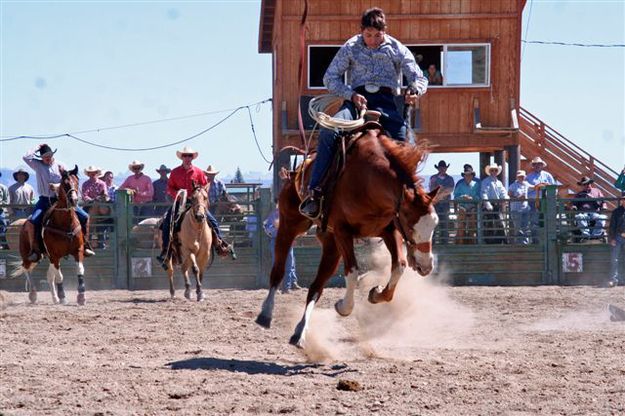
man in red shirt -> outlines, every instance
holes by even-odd
[[[208,183],[203,170],[193,165],[192,161],[198,157],[198,152],[186,146],[182,150],[176,152],[178,158],[182,160],[182,164],[171,171],[167,187],[167,192],[170,197],[175,200],[177,192],[182,189],[187,190],[187,195],[191,194],[193,190],[193,182],[201,186],[207,186]],[[218,223],[214,216],[207,210],[207,220],[213,231],[214,243],[213,243],[218,254],[222,256],[231,255],[234,259],[236,257],[232,246],[223,240],[221,234]],[[161,226],[163,246],[161,254],[157,258],[164,267],[169,255],[169,244],[170,246],[169,233],[172,207],[171,206],[165,215]]]

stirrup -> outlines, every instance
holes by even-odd
[[[41,254],[35,251],[33,251],[27,256],[28,261],[33,262],[37,262],[42,258]]]
[[[312,220],[316,220],[320,217],[322,210],[322,204],[323,198],[312,195],[310,195],[302,201],[299,206],[299,210],[300,214]],[[314,209],[310,208],[314,205]]]

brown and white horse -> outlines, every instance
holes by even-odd
[[[433,207],[438,193],[438,188],[428,194],[424,191],[416,174],[417,168],[428,152],[425,146],[400,143],[380,134],[379,130],[368,130],[348,149],[345,167],[338,179],[333,193],[326,231],[318,231],[317,236],[322,245],[322,254],[316,277],[308,292],[304,314],[289,342],[299,347],[304,345],[306,333],[314,306],[318,302],[327,281],[335,272],[342,257],[345,266],[346,290],[344,298],[336,303],[335,308],[340,315],[347,316],[352,312],[354,305],[354,291],[359,281],[359,270],[354,251],[354,238],[381,237],[391,254],[392,266],[390,279],[385,288],[372,288],[369,294],[369,301],[373,303],[392,301],[395,288],[407,264],[423,276],[431,273],[433,261],[431,238],[439,219]],[[269,293],[255,322],[265,327],[270,327],[275,295],[284,274],[286,257],[294,238],[310,229],[313,222],[300,214],[298,209],[301,199],[302,184],[307,183],[309,171],[307,162],[297,170],[296,176],[287,180],[279,196],[280,224],[288,224],[279,228],[276,240],[275,259],[271,273]],[[407,246],[407,260],[403,251],[403,239]],[[302,173],[306,179],[302,181]]]
[[[75,211],[78,201],[78,166],[70,171],[62,171],[61,182],[57,185],[50,185],[56,191],[58,200],[52,206],[44,218],[42,230],[43,241],[50,263],[47,273],[47,278],[52,297],[54,303],[67,304],[63,284],[63,275],[60,269],[61,258],[69,255],[73,256],[76,262],[78,285],[77,304],[85,305],[85,290],[83,261],[84,257],[84,246],[83,235],[78,217]],[[27,260],[31,249],[28,237],[24,227],[33,225],[29,222],[25,222],[20,234],[20,254],[22,258],[21,267],[11,274],[15,277],[25,273],[30,290],[29,298],[32,303],[36,302],[37,296],[36,289],[30,274],[37,264]]]
[[[190,300],[190,284],[188,272],[190,268],[195,276],[196,284],[196,296],[198,302],[206,299],[202,290],[202,283],[204,272],[212,257],[212,232],[207,222],[208,202],[208,194],[206,188],[194,184],[193,192],[190,198],[191,207],[184,215],[178,237],[181,262],[180,267],[185,283],[185,297]],[[175,253],[169,260],[167,264],[171,298],[174,298],[175,290],[173,281]]]

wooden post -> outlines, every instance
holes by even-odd
[[[508,146],[504,146],[508,156],[508,184],[510,184],[516,180],[516,173],[520,168],[520,145],[512,145]]]
[[[500,175],[498,175],[499,181],[500,179],[503,184],[507,184],[507,168],[503,150],[497,150],[499,151],[495,151],[494,156],[495,163],[501,166],[502,170]]]
[[[263,230],[263,221],[275,207],[272,197],[270,188],[260,188],[260,198],[257,204],[258,226],[257,228],[258,238],[257,254],[260,262],[256,278],[256,285],[258,288],[267,287],[269,280],[269,276],[272,266],[269,245],[269,239]]]
[[[544,216],[544,238],[541,240],[544,241],[545,265],[545,269],[544,284],[560,284],[560,266],[561,260],[559,257],[557,237],[557,185],[547,185],[544,189],[544,196],[541,202],[541,209]]]
[[[479,157],[480,166],[478,168],[478,173],[477,177],[483,179],[488,175],[486,175],[484,170],[486,166],[490,164],[491,153],[489,152],[480,152]]]
[[[115,224],[115,239],[116,253],[115,257],[116,271],[115,275],[112,280],[114,288],[119,289],[134,289],[129,286],[131,270],[129,266],[130,261],[129,248],[128,244],[131,224],[130,223],[130,192],[124,189],[116,191],[114,208]]]

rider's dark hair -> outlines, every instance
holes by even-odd
[[[379,8],[375,7],[367,10],[363,13],[361,20],[361,30],[368,28],[373,28],[383,32],[386,28],[386,24],[385,17],[383,10]]]

